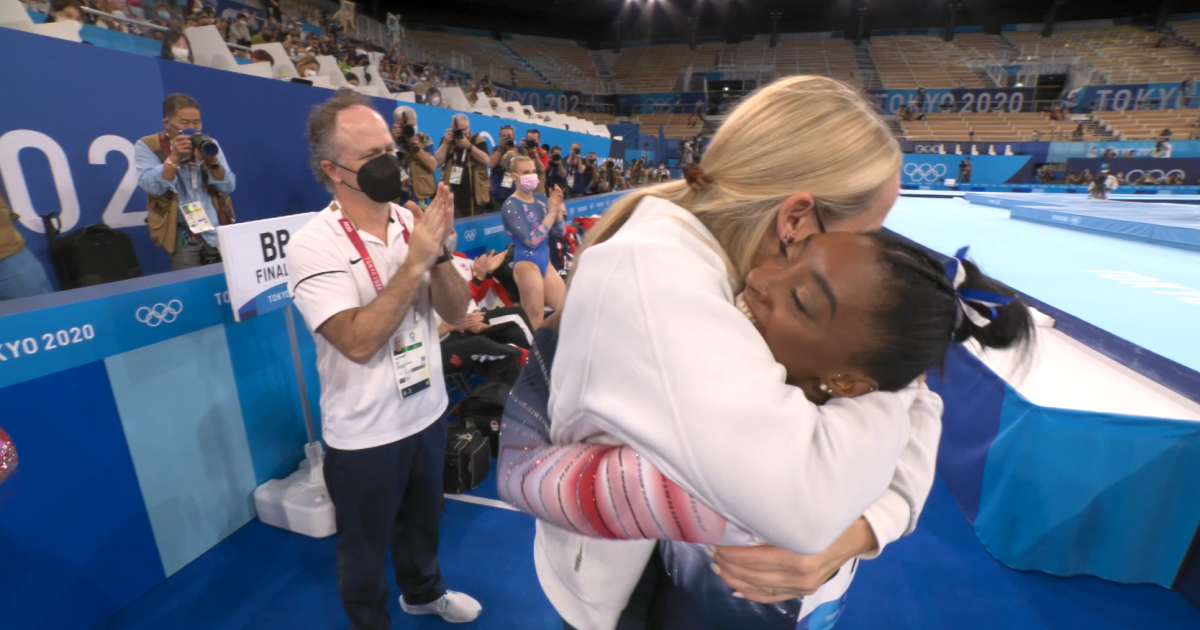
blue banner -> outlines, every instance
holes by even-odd
[[[1034,163],[1043,163],[1048,161],[1052,143],[1048,142],[972,142],[916,141],[900,140],[902,151],[907,154],[956,154],[960,152],[964,155],[970,157],[973,153],[977,155],[1029,155]]]
[[[0,63],[0,85],[38,86],[20,99],[6,99],[0,122],[0,180],[30,250],[54,277],[40,215],[60,214],[63,232],[102,222],[131,235],[142,270],[148,275],[170,269],[166,253],[151,243],[146,225],[146,197],[137,185],[137,172],[133,166],[134,146],[139,138],[162,131],[162,102],[165,94],[185,92],[201,103],[205,132],[217,140],[237,180],[232,199],[239,220],[248,221],[319,210],[329,202],[329,193],[315,180],[308,162],[309,148],[304,135],[309,110],[333,95],[327,90],[109,50],[0,28],[0,59],[36,58],[50,65]],[[607,138],[542,127],[543,142],[564,147],[578,141],[584,153],[592,151],[604,159],[614,144]],[[513,124],[519,137],[534,125],[470,113],[470,127],[493,146],[502,124]],[[421,130],[436,138],[449,128],[453,110],[415,105]],[[390,126],[397,101],[377,97],[373,103]],[[62,80],[46,81],[42,67],[73,68]],[[76,110],[80,94],[87,94],[88,114],[82,117]],[[112,81],[113,76],[138,77],[136,81]]]
[[[983,113],[1024,112],[1033,111],[1034,88],[974,88],[952,89],[928,89],[924,92],[926,97],[923,109],[924,113],[936,113],[945,108],[949,111],[964,113]],[[869,90],[869,97],[880,107],[884,114],[893,115],[897,114],[910,104],[916,107],[917,89],[892,89],[890,90]]]
[[[1189,94],[1180,94],[1181,83],[1158,83],[1154,84],[1137,84],[1086,86],[1080,93],[1074,109],[1075,113],[1086,113],[1091,111],[1162,110],[1186,107],[1191,108],[1200,107],[1200,97],[1196,97],[1196,87],[1189,88]]]
[[[970,183],[987,184],[1020,183],[1033,181],[1032,159],[1028,156],[950,155],[923,155],[905,154],[902,169],[902,185],[927,185],[940,184],[946,179],[959,179],[959,169],[966,159],[970,159],[971,167]]]
[[[582,93],[575,91],[566,91],[550,89],[521,88],[517,87],[509,88],[496,84],[498,96],[505,100],[518,102],[523,105],[528,105],[539,111],[574,112],[579,110]]]
[[[1066,161],[1066,170],[1080,173],[1087,168],[1094,176],[1104,165],[1108,165],[1113,176],[1121,174],[1126,182],[1135,183],[1148,174],[1156,180],[1176,174],[1184,184],[1198,184],[1197,179],[1200,175],[1200,158],[1121,158],[1117,159],[1099,158],[1073,158]]]

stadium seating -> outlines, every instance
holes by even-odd
[[[976,71],[964,65],[964,50],[972,50],[982,57],[983,53],[971,47],[969,43],[945,42],[939,37],[931,35],[910,36],[878,36],[871,39],[869,49],[884,89],[939,88],[951,88],[958,87],[973,88],[994,87],[994,83]]]
[[[971,139],[970,132],[975,131],[974,140],[982,142],[1011,141],[1026,141],[1031,139],[1035,131],[1040,131],[1042,140],[1069,138],[1078,124],[1074,121],[1053,121],[1044,113],[949,113],[945,114],[928,114],[923,121],[905,121],[900,123],[906,139],[918,141],[966,141]],[[1093,139],[1091,134],[1085,134],[1084,140]]]
[[[1050,38],[1043,38],[1038,32],[1005,32],[1004,37],[1020,50],[1021,55],[1045,59],[1074,57],[1085,60],[1097,69],[1110,84],[1131,84],[1177,82],[1189,77],[1200,76],[1200,54],[1168,36],[1127,25],[1060,30]],[[1185,31],[1194,35],[1196,27],[1184,26]]]
[[[424,47],[446,53],[454,52],[466,56],[471,62],[470,72],[479,79],[487,75],[495,82],[507,84],[512,82],[511,79],[515,74],[517,86],[531,88],[551,88],[548,84],[525,68],[496,40],[486,37],[411,29],[406,31],[406,37],[415,40]]]
[[[602,93],[603,89],[595,67],[586,48],[572,43],[550,43],[543,40],[514,39],[504,40],[507,45],[535,66],[550,79],[551,83],[556,89],[589,93]]]
[[[1103,112],[1095,112],[1093,115],[1102,127],[1106,129],[1122,140],[1144,140],[1156,138],[1163,129],[1172,129],[1172,139],[1185,139],[1200,131],[1196,126],[1200,112],[1190,110]]]

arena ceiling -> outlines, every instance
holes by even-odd
[[[699,17],[698,32],[701,36],[735,37],[771,32],[772,13],[780,13],[779,32],[854,31],[858,6],[865,4],[868,9],[867,26],[872,29],[936,27],[945,25],[948,0],[455,0],[438,0],[416,3],[406,0],[375,0],[380,12],[399,12],[404,22],[520,33],[608,43],[612,40],[614,19],[622,20],[622,39],[664,39],[688,37],[690,17]],[[993,32],[1006,23],[1041,22],[1053,0],[957,0],[962,7],[957,25],[980,25]],[[1127,17],[1152,23],[1162,0],[1069,0],[1057,11],[1059,20],[1074,20]],[[1174,0],[1175,10],[1181,10],[1193,0]]]

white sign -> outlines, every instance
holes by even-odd
[[[292,302],[288,289],[288,273],[286,261],[286,247],[290,237],[307,224],[317,213],[311,212],[252,222],[220,226],[217,232],[229,293],[228,301],[232,308],[235,320],[239,322],[285,307]]]

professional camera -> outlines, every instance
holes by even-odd
[[[525,148],[529,151],[536,151],[538,148],[538,142],[535,140],[527,138],[525,141]]]
[[[575,155],[579,155],[580,153],[581,152],[579,148],[572,148],[570,152],[571,154]]]
[[[415,137],[416,133],[415,127],[411,125],[401,125],[401,137],[405,140]]]
[[[462,129],[453,129],[453,139],[457,141],[463,139],[464,134]]]
[[[549,160],[549,162],[554,163],[561,162],[562,159],[560,154],[552,154]]]
[[[199,132],[192,132],[189,136],[194,150],[199,154],[207,158],[211,158],[217,156],[219,152],[219,148],[217,144],[211,137]]]

